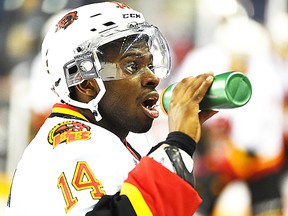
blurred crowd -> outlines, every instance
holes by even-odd
[[[171,75],[158,86],[160,92],[168,85],[179,81],[185,77],[211,71],[216,75],[228,71],[239,71],[247,75],[252,85],[252,97],[248,104],[240,108],[228,110],[221,110],[218,114],[203,125],[203,136],[195,156],[195,167],[196,187],[204,201],[197,212],[197,216],[288,216],[288,59],[288,0],[144,0],[125,0],[127,4],[143,13],[148,21],[159,27],[170,44],[173,61],[173,69]],[[49,113],[52,105],[57,99],[49,89],[46,77],[42,70],[40,52],[41,42],[51,21],[61,19],[67,10],[87,3],[100,1],[92,0],[0,0],[0,47],[1,51],[0,66],[0,216],[5,203],[14,169],[24,149]],[[143,154],[156,143],[163,140],[168,129],[166,114],[162,113],[155,123],[155,127],[145,135],[144,143],[137,143],[136,149]],[[131,133],[130,140],[138,140],[137,135]]]

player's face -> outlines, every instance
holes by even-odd
[[[121,76],[126,77],[123,79],[107,81],[105,82],[106,92],[99,104],[99,108],[103,119],[111,130],[122,130],[128,132],[130,131],[138,133],[147,132],[151,127],[153,120],[159,116],[159,112],[154,107],[159,97],[159,96],[155,88],[159,83],[160,79],[150,70],[152,66],[152,56],[147,47],[142,45],[144,44],[134,46],[122,55],[114,62],[117,66],[117,73],[121,73]]]

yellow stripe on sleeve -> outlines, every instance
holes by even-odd
[[[129,183],[125,182],[122,186],[122,188],[120,194],[121,195],[126,195],[129,199],[137,215],[138,216],[153,216],[153,215],[145,201],[142,195],[138,189],[133,185]]]

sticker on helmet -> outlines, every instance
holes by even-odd
[[[77,12],[78,11],[72,11],[74,12],[70,12],[67,14],[57,23],[55,32],[59,31],[60,29],[64,29],[64,30],[76,20],[78,19]]]
[[[124,3],[120,2],[117,2],[115,1],[110,3],[114,3],[118,6],[116,7],[122,9],[126,8],[130,9],[131,7]]]

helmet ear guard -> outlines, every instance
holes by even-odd
[[[102,118],[98,110],[98,104],[104,95],[106,91],[104,84],[97,71],[94,65],[93,54],[91,53],[85,53],[80,55],[75,56],[75,60],[70,61],[64,65],[64,72],[68,88],[69,94],[62,95],[61,99],[65,102],[73,105],[77,107],[89,109],[95,117],[95,121],[100,121]],[[87,103],[88,104],[84,103],[71,99],[70,94],[69,87],[74,86],[79,84],[85,80],[89,80],[90,79],[95,79],[97,83],[99,88],[99,92],[96,97]]]

